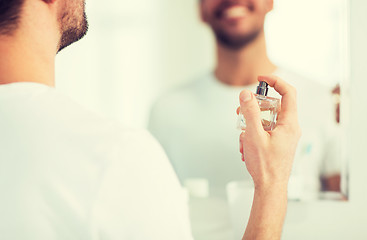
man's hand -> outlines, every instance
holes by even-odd
[[[250,217],[243,239],[250,239],[271,240],[280,239],[287,206],[287,186],[298,141],[301,135],[301,131],[298,123],[296,98],[296,91],[293,87],[276,77],[272,76],[260,76],[257,80],[266,82],[272,87],[282,96],[281,106],[276,127],[272,132],[266,132],[263,128],[261,122],[259,105],[254,95],[250,92],[246,90],[242,91],[240,95],[240,108],[237,112],[241,111],[246,120],[246,128],[240,137],[240,152],[248,170],[254,180],[255,190],[254,200]]]
[[[301,135],[301,131],[298,123],[296,89],[275,76],[260,76],[257,80],[267,82],[270,87],[274,87],[277,92],[282,96],[281,106],[276,127],[273,131],[269,132],[264,131],[260,117],[260,109],[254,94],[247,90],[242,91],[240,95],[240,110],[245,118],[247,127],[240,137],[240,150],[243,160],[246,164],[248,170],[254,180],[255,188],[269,187],[275,185],[280,185],[287,186],[291,170],[295,152],[298,141]]]

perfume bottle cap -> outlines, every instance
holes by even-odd
[[[263,96],[267,96],[268,92],[268,84],[266,82],[262,81],[260,81],[258,86],[257,89],[256,94]]]

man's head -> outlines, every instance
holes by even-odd
[[[59,51],[82,38],[86,33],[88,29],[88,25],[85,12],[85,0],[37,0],[36,4],[41,4],[45,7],[41,9],[47,9],[49,12],[48,16],[54,19],[42,19],[42,21],[49,21],[51,22],[55,19],[57,24],[55,25],[60,35],[60,40],[58,44],[58,51]],[[27,26],[26,20],[22,21],[25,15],[24,10],[25,6],[34,6],[34,2],[29,2],[34,0],[0,0],[0,35],[13,35],[16,31],[25,26]],[[36,11],[33,9],[28,7],[28,11]],[[43,14],[39,14],[39,16],[46,16]]]
[[[273,9],[273,0],[200,0],[200,12],[203,21],[211,27],[217,39],[220,44],[231,49],[239,49],[251,42],[263,31],[266,14]]]

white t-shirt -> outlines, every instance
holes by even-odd
[[[161,97],[152,108],[149,129],[164,147],[183,185],[187,179],[200,178],[209,180],[210,195],[207,206],[211,205],[213,201],[217,202],[212,209],[208,209],[207,212],[226,207],[226,186],[230,181],[245,180],[252,180],[242,160],[239,151],[239,138],[240,132],[236,128],[237,119],[236,110],[239,105],[239,93],[245,88],[255,93],[258,84],[242,87],[236,87],[223,84],[215,78],[214,74],[210,73],[184,86]],[[320,177],[334,174],[340,171],[339,153],[334,135],[336,134],[335,128],[331,90],[321,84],[307,80],[282,69],[278,69],[274,74],[280,77],[296,87],[298,91],[298,100],[299,120],[303,131],[303,135],[299,143],[289,187],[289,198],[294,199],[316,199],[319,192],[320,186]],[[204,213],[201,220],[192,219],[194,236],[197,231],[199,236],[211,236],[215,239],[226,239],[224,238],[216,238],[216,229],[225,229],[229,224],[228,212],[223,210],[222,218],[205,218]],[[194,223],[207,221],[208,225],[201,231],[206,233],[200,235],[200,231]],[[268,96],[281,98],[274,89],[270,88]],[[212,221],[212,227],[208,226]]]
[[[169,240],[176,239],[188,240],[192,239],[191,235],[185,194],[165,154],[160,146],[150,134],[143,130],[124,129],[114,122],[110,122],[84,109],[52,88],[37,83],[15,83],[0,86],[0,229],[1,239],[32,240],[45,239],[49,240],[94,239],[145,239]]]

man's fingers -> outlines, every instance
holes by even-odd
[[[246,131],[255,130],[259,132],[264,131],[261,122],[260,113],[260,109],[257,101],[255,97],[251,92],[247,90],[243,90],[240,94],[240,110],[244,117],[246,121]]]
[[[279,122],[284,121],[288,122],[293,121],[298,118],[297,117],[297,94],[295,88],[276,76],[259,76],[258,79],[260,81],[264,81],[268,83],[270,87],[273,87],[282,97],[281,105],[282,107],[281,112],[279,116]]]

